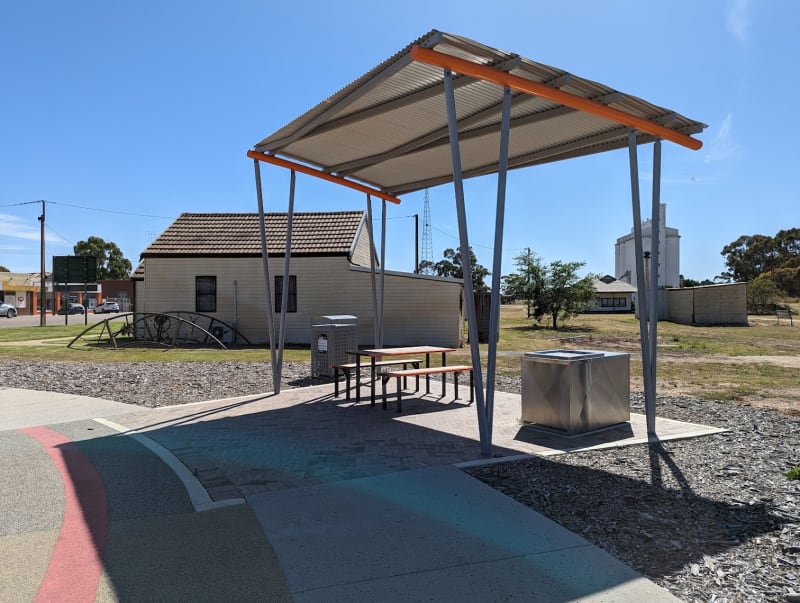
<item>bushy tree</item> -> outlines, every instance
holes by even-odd
[[[12,272],[9,269],[4,266],[0,265],[0,272]]]
[[[429,262],[425,261],[420,262],[420,272],[424,273],[431,269],[438,276],[457,278],[463,279],[463,268],[460,253],[451,248],[446,248],[443,253],[443,259],[433,265]],[[485,279],[490,273],[485,267],[477,263],[477,259],[471,247],[470,249],[470,259],[472,271],[473,288],[475,292],[485,292],[490,289],[485,283]]]
[[[559,320],[564,321],[582,311],[595,300],[595,292],[593,283],[594,275],[588,275],[582,278],[577,275],[577,270],[584,266],[584,262],[564,262],[557,259],[546,266],[539,256],[529,252],[515,257],[515,263],[519,272],[503,277],[507,292],[525,300],[528,311],[528,317],[540,321],[546,314],[551,317],[553,330],[559,328]]]
[[[747,289],[747,301],[749,311],[755,313],[763,313],[767,312],[769,307],[777,301],[778,293],[778,288],[771,278],[767,276],[761,276],[748,283]]]
[[[770,275],[772,280],[780,291],[789,296],[794,297],[800,297],[800,267],[784,267],[774,270]]]
[[[540,320],[544,313],[542,304],[543,294],[547,269],[543,262],[542,258],[528,250],[527,254],[521,254],[513,259],[519,272],[500,277],[504,288],[504,293],[518,299],[524,300],[527,312],[527,317]]]
[[[727,270],[722,276],[730,280],[742,282],[750,282],[763,273],[786,267],[793,267],[800,257],[800,228],[792,228],[779,231],[774,237],[759,234],[753,235],[743,235],[723,248],[721,253],[725,258]]]
[[[117,245],[112,242],[105,242],[102,238],[91,236],[85,241],[79,241],[73,249],[75,255],[95,256],[97,263],[97,280],[125,280],[129,278],[132,270],[131,262],[125,258]]]

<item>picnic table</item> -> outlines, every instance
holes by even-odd
[[[419,346],[411,346],[354,350],[346,353],[354,356],[356,361],[356,402],[360,402],[360,393],[359,389],[360,377],[361,359],[366,357],[370,358],[370,390],[371,404],[375,405],[375,389],[376,363],[380,357],[394,358],[399,359],[405,356],[425,355],[425,368],[430,368],[430,359],[432,354],[441,354],[441,365],[446,367],[446,354],[457,351],[455,348],[421,345]],[[430,386],[429,375],[426,373],[426,394],[430,394]]]

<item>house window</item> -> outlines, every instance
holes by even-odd
[[[600,307],[626,307],[626,302],[625,298],[609,298],[600,298]]]
[[[289,278],[288,289],[287,312],[297,312],[297,281],[295,275],[290,275]],[[275,276],[275,282],[274,297],[275,301],[274,310],[277,313],[281,311],[283,284],[283,276]]]
[[[195,312],[216,312],[217,303],[216,284],[216,276],[195,276],[195,282],[196,297]]]

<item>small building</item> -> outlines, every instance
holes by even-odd
[[[595,292],[595,304],[585,310],[588,312],[601,312],[605,313],[630,312],[633,310],[633,297],[636,292],[636,288],[625,281],[618,280],[608,274],[602,277],[593,281]]]
[[[707,326],[714,325],[747,325],[747,283],[740,282],[674,289],[667,289],[667,304],[666,319],[676,323]]]
[[[184,213],[147,247],[133,276],[136,312],[161,313],[187,311],[207,314],[236,327],[251,343],[269,343],[266,294],[258,213]],[[365,211],[297,213],[293,214],[286,328],[286,344],[310,344],[313,323],[326,315],[353,315],[357,317],[359,345],[374,344],[375,308],[370,254],[378,261],[370,242]],[[383,345],[405,345],[424,344],[457,347],[461,342],[463,323],[463,280],[386,271],[382,288],[379,272],[375,276],[378,299],[384,296]],[[267,213],[265,219],[269,274],[275,317],[280,313],[288,219],[286,213]]]
[[[0,301],[14,306],[17,310],[18,315],[39,315],[42,295],[40,273],[22,273],[0,272]],[[55,313],[67,303],[79,303],[88,308],[94,308],[102,294],[102,287],[97,283],[82,283],[78,282],[58,283],[54,286],[52,273],[45,273],[45,308],[48,313]]]

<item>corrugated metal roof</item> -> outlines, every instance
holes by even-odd
[[[617,280],[607,282],[601,279],[594,279],[593,282],[594,288],[597,293],[637,293],[637,288],[626,282]]]
[[[456,35],[433,30],[349,85],[255,145],[256,151],[300,162],[338,176],[364,183],[394,196],[453,180],[442,68],[412,60],[410,51],[417,45],[529,80],[609,107],[687,135],[701,132],[705,125],[631,95],[624,94],[595,82]],[[509,157],[509,165],[512,169],[627,147],[629,126],[527,93],[514,92]],[[463,177],[497,172],[503,88],[495,83],[456,74],[455,87]],[[654,135],[638,132],[638,143],[653,141]]]
[[[141,258],[171,256],[262,256],[261,248],[258,213],[183,213],[155,240],[141,254]],[[291,254],[296,256],[309,255],[347,255],[365,219],[365,211],[342,211],[338,212],[309,212],[293,214]],[[270,255],[284,256],[287,227],[287,213],[266,213],[265,218],[267,245]]]

